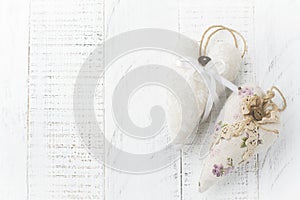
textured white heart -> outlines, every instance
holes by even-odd
[[[239,49],[237,49],[234,45],[222,42],[217,42],[212,44],[208,51],[207,56],[213,60],[209,62],[215,62],[214,66],[218,74],[226,79],[230,81],[234,81],[239,71],[239,69],[242,63],[242,57]],[[192,111],[198,118],[195,122],[199,122],[205,110],[206,105],[208,98],[209,93],[206,82],[205,84],[202,75],[187,63],[183,63],[179,66],[176,66],[175,69],[179,74],[181,74],[188,83],[192,89],[194,94],[196,97],[197,109]],[[169,135],[174,144],[179,144],[183,143],[188,136],[196,131],[198,123],[191,127],[190,124],[181,123],[182,118],[182,114],[180,110],[175,110],[176,104],[171,96],[168,96],[168,104],[167,108],[166,115],[169,131]],[[216,91],[218,95],[223,91],[221,85],[217,85]],[[198,67],[202,67],[199,63]]]

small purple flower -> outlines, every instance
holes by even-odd
[[[224,168],[222,164],[218,165],[214,164],[213,167],[212,173],[216,176],[218,177],[222,176],[224,172]]]
[[[238,95],[242,97],[242,98],[246,96],[252,96],[253,94],[253,88],[247,87],[243,87],[245,88],[239,88],[239,90]]]
[[[234,166],[230,166],[226,168],[224,168],[222,164],[218,165],[214,164],[213,167],[212,171],[213,175],[217,176],[215,177],[219,177],[225,175],[226,175],[231,172],[234,168]]]

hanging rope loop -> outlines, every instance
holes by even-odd
[[[237,31],[233,29],[226,27],[222,25],[213,25],[206,29],[206,30],[203,34],[200,41],[199,54],[200,58],[202,56],[206,56],[207,51],[207,47],[212,37],[213,36],[220,31],[222,31],[224,30],[229,32],[232,36],[234,40],[235,47],[238,48],[238,43],[236,35],[237,35],[242,39],[243,43],[243,49],[242,58],[243,58],[247,50],[247,46],[245,38]],[[208,35],[207,39],[205,44],[204,45],[204,40],[208,32],[213,29],[216,29]]]

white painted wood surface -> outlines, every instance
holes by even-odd
[[[31,0],[30,24],[29,53],[30,58],[29,65],[29,123],[27,127],[29,131],[28,148],[28,199],[104,199],[103,165],[94,160],[84,146],[77,131],[73,111],[73,92],[76,78],[81,66],[89,54],[103,39],[103,2],[99,0],[82,1],[72,0],[61,1],[59,0],[49,1]]]
[[[267,0],[262,4],[257,2],[256,13],[255,17],[256,33],[255,44],[256,42],[256,69],[258,76],[258,80],[266,89],[270,85],[276,85],[281,87],[286,96],[288,107],[282,116],[283,122],[283,126],[281,134],[277,142],[268,152],[266,157],[259,155],[259,197],[262,199],[298,199],[300,195],[298,180],[300,176],[299,173],[292,172],[300,165],[299,152],[299,143],[298,124],[299,114],[299,90],[300,86],[299,77],[299,64],[298,55],[300,44],[300,29],[299,25],[300,19],[299,11],[300,5],[300,1],[291,1],[287,2],[281,1],[271,1]]]
[[[0,97],[1,105],[0,148],[0,199],[105,199],[109,200],[142,199],[264,199],[298,199],[300,195],[298,182],[300,176],[297,171],[300,161],[298,154],[300,137],[297,130],[300,91],[298,57],[300,42],[299,13],[300,3],[296,1],[220,0],[205,1],[201,0],[166,0],[162,1],[132,0],[123,1],[115,0],[58,0],[48,1],[42,0],[14,1],[0,1],[0,31],[1,41],[0,52],[1,64]],[[192,147],[188,145],[183,149],[180,160],[163,170],[153,173],[141,175],[131,175],[106,168],[94,160],[80,145],[80,140],[76,137],[70,109],[72,102],[72,85],[81,64],[96,44],[119,33],[139,28],[163,28],[177,31],[197,40],[204,29],[211,24],[224,24],[237,29],[246,37],[249,47],[249,51],[237,82],[258,81],[266,89],[274,84],[280,87],[287,96],[288,108],[283,115],[284,124],[280,138],[267,154],[254,157],[249,164],[239,169],[209,191],[203,194],[198,193],[197,184],[202,161],[199,159],[200,137]]]
[[[19,1],[17,0],[5,1],[0,0],[0,58],[1,61],[0,72],[0,121],[0,199],[26,199],[27,191],[26,177],[27,169],[26,170],[27,162],[27,131],[26,127],[27,121],[27,88],[28,50],[29,20],[29,0]]]

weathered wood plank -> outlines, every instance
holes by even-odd
[[[0,195],[1,199],[9,199],[13,200],[26,199],[27,192],[26,183],[27,179],[26,174],[26,165],[27,133],[26,129],[27,119],[27,70],[28,62],[29,8],[29,0],[20,1],[13,0],[11,1],[0,1],[0,11],[1,15],[0,20],[0,61],[1,63],[0,72],[0,128]]]
[[[30,32],[29,99],[29,164],[28,168],[29,180],[29,199],[104,199],[104,170],[102,164],[98,163],[88,151],[81,140],[74,120],[73,105],[73,93],[75,81],[82,64],[89,55],[103,39],[103,1],[99,0],[55,0],[51,1],[37,0],[31,0]]]
[[[153,0],[155,1],[141,0],[131,0],[127,1],[105,1],[105,17],[106,21],[105,26],[107,39],[127,31],[143,28],[157,28],[168,29],[178,31],[178,1],[169,0],[165,1]],[[177,200],[181,199],[181,191],[180,162],[178,159],[175,163],[161,170],[149,173],[135,174],[129,174],[125,172],[119,172],[106,167],[105,180],[106,199],[112,200],[117,199],[127,200],[138,199],[164,199]],[[122,60],[119,64],[123,67],[119,71],[125,71],[133,66],[141,64],[157,63],[160,60],[147,57],[133,57],[127,56],[130,58]],[[130,150],[134,153],[140,153],[143,148],[133,145],[138,143],[139,141],[132,141],[137,143],[132,143],[131,139],[118,133],[113,138],[114,143],[119,145],[119,147],[124,147],[124,150]],[[149,141],[146,140],[147,145],[151,147],[151,151],[159,147],[157,142],[149,140]],[[107,128],[106,131],[109,132],[113,130]],[[141,116],[144,118],[146,113]]]
[[[298,111],[299,109],[300,85],[298,75],[300,71],[299,66],[298,56],[300,41],[300,31],[299,26],[294,26],[299,23],[300,18],[299,15],[300,2],[296,1],[287,2],[279,1],[264,1],[263,3],[255,0],[256,9],[255,38],[257,46],[256,51],[256,62],[257,70],[259,75],[258,80],[266,89],[273,85],[278,86],[286,96],[288,106],[282,115],[282,120],[283,126],[279,137],[273,147],[264,155],[259,156],[259,162],[260,166],[259,175],[259,193],[260,199],[293,199],[299,197],[299,185],[297,181],[300,177],[296,170],[300,163],[299,154],[299,134],[297,130],[299,115]],[[282,101],[278,98],[278,102]]]

